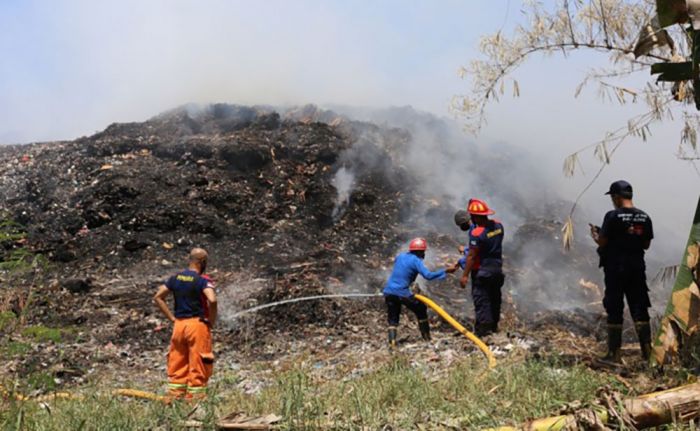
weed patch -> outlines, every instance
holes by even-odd
[[[51,341],[55,343],[59,343],[62,339],[62,336],[65,331],[57,328],[51,328],[41,325],[36,325],[27,327],[22,330],[22,335],[33,338],[35,340],[40,342],[44,342]]]
[[[26,354],[32,348],[29,344],[21,342],[15,341],[11,341],[3,345],[1,349],[4,356],[11,357],[21,356]]]
[[[17,319],[15,315],[12,311],[4,311],[0,313],[0,332],[4,332],[6,329],[10,329],[16,322]]]

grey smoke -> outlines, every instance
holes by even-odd
[[[362,129],[356,139],[356,143],[341,156],[343,163],[355,167],[353,181],[359,183],[368,180],[367,176],[376,169],[361,169],[356,167],[378,164],[376,154],[370,155],[372,147],[386,149],[395,165],[405,166],[411,183],[395,184],[401,179],[391,178],[386,179],[391,186],[406,190],[416,186],[428,200],[415,203],[406,219],[400,221],[411,235],[427,237],[445,235],[464,245],[468,236],[456,228],[452,219],[455,210],[464,209],[470,197],[482,198],[497,211],[496,217],[506,226],[505,254],[508,259],[506,289],[526,310],[563,309],[589,306],[594,300],[579,283],[582,279],[602,285],[602,276],[598,269],[595,250],[591,243],[582,240],[569,255],[561,251],[559,221],[564,219],[570,204],[559,192],[555,185],[546,183],[537,161],[524,150],[500,141],[483,147],[464,133],[456,122],[407,107],[380,109],[364,109],[333,106],[332,110],[353,119],[367,121],[379,125],[377,129]],[[454,248],[444,249],[432,245],[425,262],[432,268],[443,266],[442,256],[448,255],[455,260],[460,257]],[[447,291],[449,296],[464,296],[457,288],[457,279],[453,278],[435,291]],[[406,243],[395,243],[395,254],[405,250]],[[402,142],[395,142],[396,136],[404,136]],[[583,238],[586,232],[579,230],[577,236]],[[337,189],[338,173],[333,181]],[[423,287],[434,290],[429,283]],[[577,226],[587,226],[581,220]]]
[[[343,165],[336,173],[331,181],[332,185],[336,190],[336,196],[332,213],[332,218],[336,220],[342,217],[350,202],[350,197],[356,183],[356,178],[354,173],[344,166]]]

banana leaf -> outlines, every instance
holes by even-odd
[[[658,17],[661,28],[667,27],[676,24],[688,22],[689,19],[686,0],[656,0]]]
[[[652,64],[651,69],[651,75],[659,74],[658,81],[673,82],[689,80],[693,79],[693,65],[691,61],[687,62],[675,63],[668,62]]]
[[[691,340],[697,340],[693,336],[700,328],[700,201],[699,201],[688,242],[684,251],[683,257],[669,302],[653,347],[654,352],[653,359],[658,365],[662,365],[677,357],[681,350],[697,350],[700,346],[693,346]]]

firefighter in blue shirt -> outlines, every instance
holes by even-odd
[[[471,199],[467,208],[474,226],[470,232],[469,249],[463,274],[460,280],[461,287],[465,288],[471,275],[472,281],[472,294],[475,310],[475,331],[478,336],[485,336],[497,331],[500,318],[501,302],[501,289],[505,280],[502,268],[502,243],[504,236],[504,228],[500,222],[487,218],[495,212],[490,210],[486,203],[477,199]]]
[[[604,270],[605,292],[603,302],[608,318],[608,350],[604,359],[619,363],[622,340],[624,297],[626,297],[635,326],[639,341],[643,358],[648,359],[651,352],[651,333],[648,309],[651,305],[646,281],[645,252],[649,247],[654,236],[651,218],[643,211],[634,207],[632,186],[628,182],[620,180],[612,184],[606,194],[610,195],[615,209],[605,215],[602,227],[591,226],[591,234],[598,247],[600,258],[600,265]]]
[[[389,329],[388,338],[390,348],[395,348],[397,343],[397,331],[402,305],[412,311],[417,317],[422,338],[427,341],[431,339],[426,305],[417,300],[410,289],[418,274],[427,280],[440,280],[445,279],[447,273],[455,272],[454,268],[443,269],[433,272],[427,269],[423,262],[427,245],[425,239],[417,238],[410,242],[408,252],[400,254],[396,257],[393,269],[383,291],[387,308]]]

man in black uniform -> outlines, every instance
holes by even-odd
[[[620,362],[620,351],[622,340],[624,298],[625,296],[632,316],[644,359],[648,359],[651,352],[651,334],[648,309],[651,305],[649,299],[644,256],[653,238],[652,222],[649,216],[643,211],[634,207],[632,186],[627,182],[622,180],[613,183],[606,194],[610,195],[615,209],[605,215],[602,227],[591,226],[591,235],[599,247],[600,265],[604,270],[606,288],[603,302],[608,318],[608,352],[604,359],[616,362]]]

